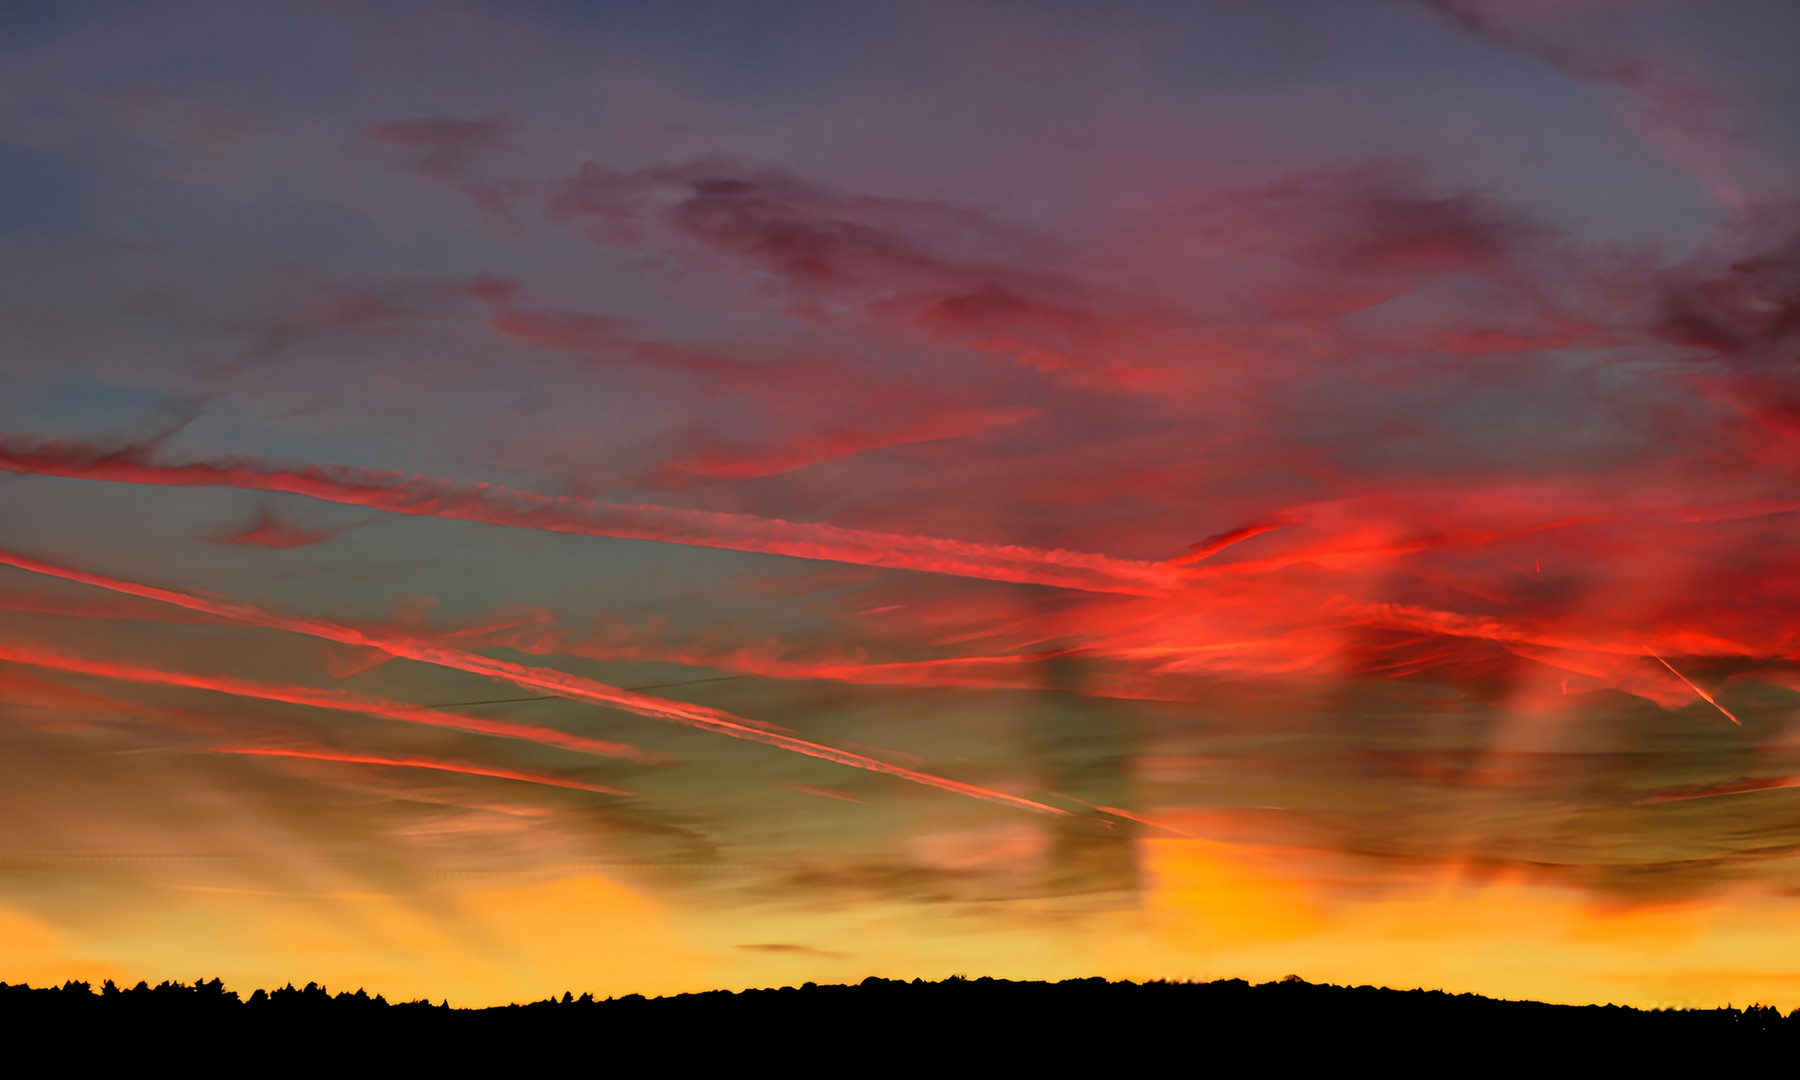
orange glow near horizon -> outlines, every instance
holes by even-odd
[[[1172,839],[1145,842],[1150,885],[1139,905],[1025,900],[999,905],[973,926],[893,903],[823,914],[777,905],[734,916],[729,933],[721,933],[716,910],[678,898],[654,867],[535,873],[515,882],[449,877],[435,888],[429,914],[397,895],[360,891],[287,892],[196,880],[160,882],[145,910],[83,941],[15,908],[0,909],[0,945],[13,960],[12,981],[183,979],[216,975],[239,991],[309,981],[406,1000],[428,997],[468,1008],[538,999],[568,990],[614,996],[857,981],[868,976],[935,979],[976,972],[1017,979],[1278,979],[1293,973],[1314,982],[1433,989],[1566,1003],[1613,1003],[1645,1008],[1772,1004],[1784,1010],[1800,1007],[1800,977],[1766,943],[1791,937],[1781,896],[1757,889],[1621,908],[1595,903],[1579,890],[1507,879],[1474,880],[1450,866],[1388,882],[1385,895],[1350,905],[1333,896],[1330,879],[1296,871],[1292,849]],[[198,949],[179,927],[197,916],[215,928]]]

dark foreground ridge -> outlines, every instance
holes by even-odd
[[[1719,1063],[1800,1059],[1800,1009],[1786,1017],[1770,1006],[1673,1011],[1499,1000],[1468,994],[1311,984],[1292,976],[1279,982],[1108,982],[1098,978],[1055,983],[953,978],[938,982],[867,979],[858,984],[606,999],[569,993],[524,1005],[463,1010],[425,1001],[392,1003],[363,991],[332,993],[314,984],[240,996],[217,980],[121,988],[74,982],[46,989],[0,983],[0,1030],[16,1047],[47,1039],[139,1058],[198,1053],[277,1053],[287,1060],[355,1051],[393,1061],[529,1061],[668,1057],[689,1061],[774,1057],[790,1065],[941,1066],[965,1061],[1060,1064],[1146,1061],[1172,1053],[1198,1064],[1252,1058],[1266,1066],[1326,1060],[1460,1068],[1500,1059],[1569,1058],[1663,1062],[1678,1058]]]

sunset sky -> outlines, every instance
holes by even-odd
[[[0,981],[210,979],[244,990],[292,981],[478,1005],[590,990],[602,996],[899,977],[1281,978],[1645,1005],[1800,1004],[1800,6],[1789,0],[1170,0],[70,2],[0,4]]]

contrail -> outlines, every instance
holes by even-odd
[[[603,643],[514,641],[502,636],[490,639],[490,643],[537,655],[560,654],[602,661],[647,661],[734,672],[725,678],[756,677],[789,680],[816,680],[872,685],[928,686],[1033,689],[1041,686],[1036,657],[1020,655],[981,656],[873,663],[850,660],[790,660],[747,649],[713,651],[684,647],[613,646]]]
[[[1789,776],[1769,778],[1742,778],[1725,784],[1676,788],[1653,792],[1639,799],[1638,803],[1647,804],[1718,797],[1789,788],[1800,787],[1800,776]]]
[[[134,682],[202,689],[230,695],[356,713],[386,719],[533,742],[588,755],[654,763],[668,760],[627,744],[583,737],[544,727],[469,717],[344,691],[272,685],[231,678],[186,674],[153,668],[75,657],[42,649],[0,644],[0,661]]]
[[[394,656],[477,674],[563,697],[793,751],[819,759],[898,777],[912,782],[1038,813],[1067,816],[1067,811],[1024,798],[928,774],[768,729],[767,725],[720,710],[653,697],[551,669],[536,668],[401,637],[365,632],[325,621],[276,615],[244,603],[210,599],[67,568],[18,554],[0,551],[0,565],[209,613],[244,624],[299,633],[342,643],[375,648]]]
[[[320,500],[402,514],[479,522],[553,532],[645,540],[1094,592],[1156,597],[1178,590],[1189,578],[1178,567],[1088,553],[969,542],[645,504],[616,504],[576,497],[556,497],[488,484],[460,485],[424,477],[349,467],[283,466],[247,457],[178,465],[153,464],[150,449],[136,446],[109,452],[66,442],[27,444],[0,440],[0,471],[162,486],[219,486],[297,494]]]
[[[1697,695],[1710,704],[1735,724],[1742,727],[1741,722],[1735,715],[1725,708],[1705,690],[1694,683],[1676,669],[1659,655],[1646,646],[1646,652],[1660,663],[1679,679],[1693,690]]]
[[[534,784],[580,790],[615,796],[631,796],[631,792],[602,785],[544,775],[497,769],[490,769],[437,759],[416,757],[396,758],[335,752],[259,747],[213,747],[210,752],[241,755],[292,758],[432,770],[469,775],[499,778]]]
[[[1588,638],[1573,632],[1560,633],[1536,629],[1527,624],[1510,622],[1500,617],[1464,614],[1412,605],[1380,602],[1331,604],[1325,608],[1362,624],[1492,641],[1504,644],[1517,643],[1557,649],[1580,650],[1618,656],[1661,658],[1640,643],[1625,639]],[[1753,644],[1710,635],[1706,638],[1719,653],[1746,656],[1760,655],[1760,649]],[[1676,676],[1704,697],[1705,693],[1675,671]]]

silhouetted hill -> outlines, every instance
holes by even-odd
[[[217,980],[95,990],[84,982],[49,988],[0,984],[0,1029],[13,1049],[41,1041],[131,1061],[228,1059],[245,1066],[313,1062],[523,1066],[578,1063],[598,1070],[626,1063],[763,1063],[780,1069],[957,1072],[964,1065],[1048,1068],[1145,1068],[1162,1061],[1185,1073],[1227,1064],[1281,1072],[1291,1067],[1373,1065],[1412,1070],[1480,1071],[1497,1064],[1641,1063],[1656,1067],[1697,1060],[1720,1065],[1795,1061],[1800,1047],[1800,1009],[1787,1018],[1771,1007],[1651,1011],[1613,1006],[1568,1006],[1429,991],[1310,984],[1292,977],[1280,982],[1143,983],[1070,980],[1057,983],[955,978],[936,983],[868,979],[858,984],[595,1000],[570,994],[522,1005],[470,1010],[292,985],[242,998]]]

